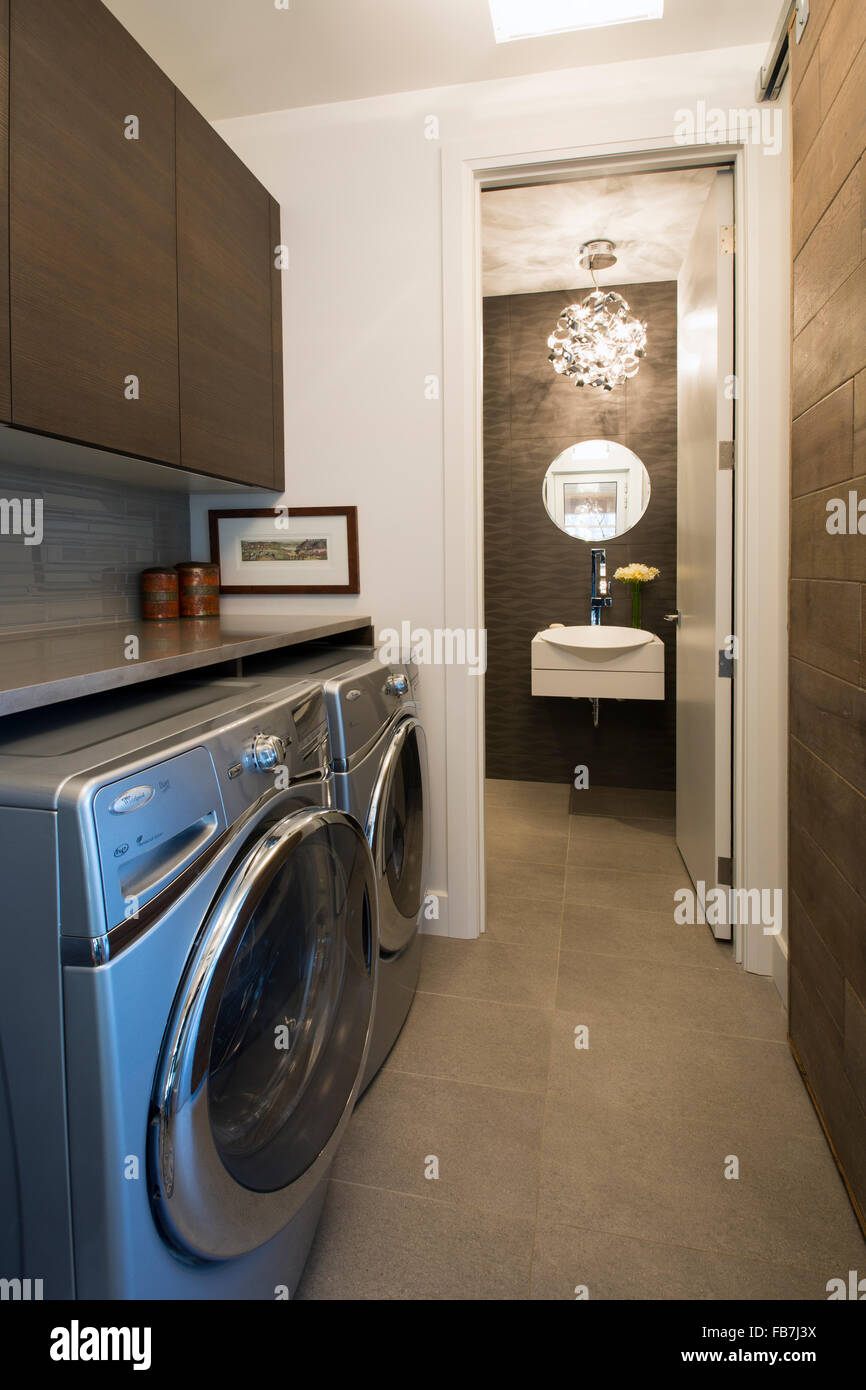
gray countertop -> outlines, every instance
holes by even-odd
[[[219,618],[160,621],[122,620],[108,623],[0,634],[0,715],[13,713],[277,649],[350,633],[370,626],[368,615],[316,615],[297,617],[263,615],[223,616]],[[137,655],[127,654],[135,649],[130,639],[137,640]]]

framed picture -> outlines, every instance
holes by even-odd
[[[358,594],[360,590],[358,550],[357,507],[328,507],[215,510],[209,512],[211,559],[220,569],[220,592],[224,594]]]

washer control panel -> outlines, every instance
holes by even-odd
[[[226,827],[225,813],[211,753],[201,746],[144,769],[138,768],[133,776],[101,786],[92,801],[107,923],[109,927],[135,916],[146,903],[176,878]]]

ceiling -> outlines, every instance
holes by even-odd
[[[278,8],[273,0],[105,0],[109,8],[188,97],[211,120],[263,112],[602,63],[770,41],[782,0],[666,0],[664,19],[496,45],[487,0],[288,0],[288,9]]]
[[[676,280],[716,172],[710,168],[613,176],[490,191],[482,193],[482,246],[483,294],[487,296],[592,287],[590,273],[576,266],[575,255],[581,242],[606,237],[616,243],[617,265],[597,274],[600,285],[658,282]]]

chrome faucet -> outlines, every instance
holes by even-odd
[[[612,599],[609,592],[609,582],[606,572],[606,551],[602,548],[591,550],[591,612],[590,619],[591,625],[600,625],[602,608],[612,605]]]

